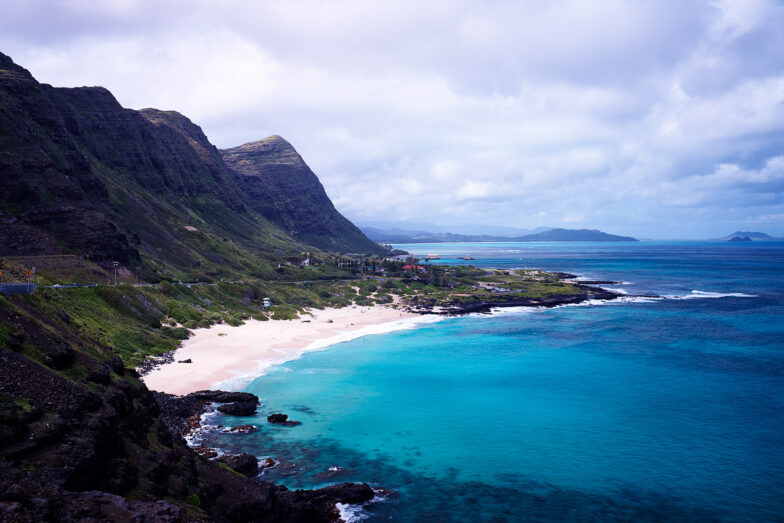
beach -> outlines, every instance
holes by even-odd
[[[271,367],[300,357],[305,352],[322,349],[331,345],[365,335],[405,328],[415,319],[422,316],[386,306],[350,306],[343,308],[311,309],[294,320],[247,320],[242,326],[234,327],[224,324],[215,325],[207,329],[195,329],[191,335],[174,354],[174,360],[156,367],[142,378],[145,383],[152,390],[178,395],[214,388],[237,388]],[[188,359],[191,363],[179,363]]]

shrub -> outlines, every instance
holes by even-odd
[[[185,340],[189,337],[190,333],[187,328],[181,327],[174,328],[163,326],[160,330],[162,335],[181,340]]]

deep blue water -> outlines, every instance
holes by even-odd
[[[361,514],[372,521],[515,521],[668,520],[781,521],[784,514],[784,243],[647,242],[611,244],[441,244],[397,246],[415,253],[439,253],[442,263],[467,263],[489,267],[534,267],[627,282],[617,287],[630,293],[667,295],[675,298],[537,310],[508,310],[495,315],[458,317],[343,343],[281,366],[246,387],[262,399],[257,433],[247,435],[207,434],[207,443],[282,460],[264,477],[298,489],[345,481],[365,481],[388,490],[384,501],[367,505]],[[279,410],[304,423],[296,428],[267,425],[262,417]],[[214,423],[239,424],[248,420],[221,417]],[[469,263],[454,259],[464,254],[477,258]]]

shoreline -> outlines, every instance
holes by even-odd
[[[305,353],[325,349],[333,345],[368,335],[410,328],[419,322],[438,321],[445,317],[489,312],[494,309],[519,307],[546,308],[593,301],[607,301],[627,296],[597,287],[577,285],[587,292],[581,295],[557,296],[511,300],[500,299],[471,302],[449,306],[435,306],[418,303],[416,298],[403,309],[388,305],[361,306],[355,305],[339,308],[309,309],[296,320],[248,320],[242,325],[234,327],[224,324],[193,330],[191,336],[177,349],[139,367],[141,379],[150,390],[177,395],[184,395],[203,390],[238,390],[273,367],[299,358]]]
[[[195,329],[190,337],[177,349],[161,357],[141,378],[149,389],[170,394],[181,395],[208,389],[235,389],[260,376],[272,367],[301,357],[304,353],[324,349],[332,345],[367,335],[409,328],[417,323],[416,319],[426,317],[421,314],[386,306],[350,306],[342,308],[310,309],[295,320],[249,320],[237,327],[221,324],[204,329]],[[192,363],[179,363],[189,359]]]

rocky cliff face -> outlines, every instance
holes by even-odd
[[[230,521],[325,522],[338,520],[335,502],[359,503],[374,496],[368,485],[341,485],[313,491],[293,491],[240,475],[196,454],[167,425],[178,421],[162,415],[155,397],[139,380],[135,371],[125,368],[109,348],[83,335],[78,324],[63,313],[48,309],[44,315],[35,297],[0,298],[0,470],[0,521]]]
[[[223,157],[197,125],[178,113],[147,109],[138,111],[122,108],[108,90],[98,87],[56,88],[40,83],[8,57],[0,53],[0,168],[4,186],[0,194],[0,255],[20,255],[66,253],[82,254],[100,262],[117,261],[130,266],[145,260],[191,272],[203,270],[213,260],[226,260],[221,243],[230,239],[242,252],[236,254],[236,270],[249,269],[241,260],[253,259],[253,253],[306,250],[309,245],[343,251],[370,252],[379,249],[335,210],[315,176],[292,149],[294,158],[284,158],[278,146],[254,148],[253,164],[265,167],[252,174],[227,167]],[[197,229],[208,238],[194,238],[186,233],[186,225]]]
[[[70,135],[66,125],[71,121],[56,107],[56,102],[51,95],[55,90],[48,86],[38,84],[28,72],[0,53],[0,169],[4,189],[0,193],[0,247],[2,254],[50,254],[72,249],[99,259],[110,258],[126,262],[139,258],[139,253],[120,230],[97,206],[109,204],[109,192]],[[99,96],[109,92],[93,89]]]
[[[379,252],[379,247],[336,210],[317,177],[290,144],[279,136],[275,135],[262,140],[245,144],[241,146],[220,151],[223,159],[228,166],[241,177],[248,196],[251,208],[258,212],[298,240],[330,251]]]

